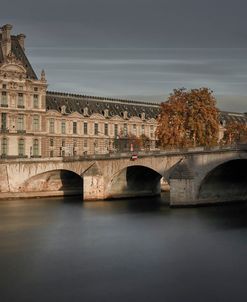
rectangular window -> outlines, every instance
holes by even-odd
[[[73,122],[73,134],[77,134],[77,122]]]
[[[62,134],[66,134],[66,122],[67,121],[63,120],[61,122],[61,132]]]
[[[98,135],[98,124],[96,122],[94,125],[94,134],[97,135]]]
[[[24,139],[20,138],[22,139],[19,139],[18,144],[18,155],[20,156],[24,156],[25,154],[25,152]]]
[[[85,121],[84,123],[84,135],[87,135],[88,133],[88,125]]]
[[[17,107],[20,108],[24,108],[24,100],[23,93],[18,93]]]
[[[116,123],[114,126],[114,136],[117,137],[118,135],[118,126]]]
[[[36,114],[33,118],[33,131],[39,131],[39,116],[37,115]]]
[[[1,155],[3,156],[7,156],[7,150],[8,152],[7,147],[8,149],[7,142],[7,138],[3,137],[5,138],[2,138],[2,144]]]
[[[87,148],[88,144],[86,138],[83,142],[84,146],[84,148]]]
[[[7,88],[7,85],[6,84],[2,84],[2,88],[5,89]]]
[[[128,134],[127,124],[125,122],[124,126],[123,131],[124,136],[126,137]]]
[[[62,147],[65,147],[65,140],[62,140]]]
[[[50,119],[49,122],[49,131],[50,133],[54,133],[54,119]]]
[[[50,141],[50,147],[53,147],[54,145],[54,139],[51,138]]]
[[[37,157],[38,155],[39,157],[39,143],[38,139],[34,139],[33,144],[33,156]]]
[[[50,157],[53,157],[54,155],[54,151],[52,150],[50,150]]]
[[[145,130],[145,128],[143,124],[141,127],[141,134],[144,134]]]
[[[17,131],[23,131],[24,129],[24,115],[20,114],[19,116],[18,114],[17,123]]]
[[[6,130],[7,128],[7,113],[1,113],[1,128],[2,130]]]
[[[34,94],[33,97],[33,108],[37,109],[38,107],[39,109],[39,96],[36,94]]]
[[[8,107],[7,94],[7,92],[3,91],[1,97],[1,106],[4,107]]]
[[[108,124],[105,124],[104,127],[104,133],[107,137],[108,135]]]

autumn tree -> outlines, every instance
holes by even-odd
[[[219,132],[219,112],[216,106],[216,100],[212,93],[212,91],[207,88],[192,89],[188,91],[183,88],[181,89],[175,89],[166,102],[161,104],[161,111],[158,120],[158,124],[156,132],[156,135],[159,141],[160,146],[169,148],[178,147],[207,146],[211,146],[217,144]]]
[[[247,141],[247,125],[244,123],[239,122],[235,121],[231,121],[226,124],[223,138],[221,142],[225,145],[230,145],[238,143],[246,143]]]
[[[142,144],[142,141],[138,137],[133,134],[123,134],[123,132],[119,132],[121,133],[116,137],[114,138],[113,145],[116,150],[122,152],[132,151],[136,151],[139,150]]]

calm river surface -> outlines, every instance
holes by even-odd
[[[240,203],[232,205],[190,208],[171,209],[158,199],[142,199],[101,202],[82,203],[74,197],[70,198],[20,200],[0,202],[0,301],[36,301],[77,301],[92,302],[115,301],[119,302],[140,301],[192,302],[213,301],[246,301],[247,297],[247,203]]]

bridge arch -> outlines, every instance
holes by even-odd
[[[45,195],[46,193],[49,196],[74,195],[83,195],[83,180],[82,176],[78,174],[71,170],[61,169],[55,169],[51,170],[37,174],[37,175],[33,176],[24,182],[22,186],[19,189],[20,192],[30,193],[33,192],[41,192]]]
[[[160,194],[160,182],[162,175],[153,169],[149,167],[141,165],[132,165],[123,168],[119,171],[113,175],[107,188],[107,198],[113,198],[145,196],[152,196]]]
[[[220,164],[207,173],[201,182],[199,187],[198,194],[198,199],[205,202],[210,201],[222,201],[243,200],[247,200],[247,159],[233,159]]]

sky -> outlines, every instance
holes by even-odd
[[[26,52],[37,74],[44,68],[49,85],[49,90],[131,99],[137,99],[151,101],[165,101],[174,88],[190,88],[208,87],[213,90],[218,102],[218,106],[223,110],[240,111],[247,112],[247,41],[246,18],[247,2],[243,0],[109,0],[13,0],[1,3],[0,15],[1,25],[8,23],[13,24],[13,33],[17,34],[21,32],[26,34]]]

